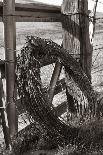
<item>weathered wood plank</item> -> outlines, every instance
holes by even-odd
[[[28,11],[28,10],[33,12],[36,11],[40,11],[43,12],[41,11],[46,12],[50,12],[55,13],[53,12],[58,13],[60,13],[60,7],[58,6],[51,5],[40,3],[42,4],[38,3],[33,2],[35,3],[24,4],[16,3],[15,6],[16,7],[15,10],[18,11],[23,10],[24,11]]]
[[[61,11],[61,10],[59,6],[49,5],[40,3],[42,4],[39,4],[38,2],[38,4],[34,2],[34,3],[27,4],[15,3],[15,10],[18,11],[27,11],[36,12],[40,11],[43,12],[41,11],[45,12],[58,13],[62,12]],[[0,2],[0,12],[4,11],[3,10],[3,2]]]
[[[33,22],[31,21],[38,22],[60,22],[60,19],[61,15],[54,12],[54,13],[47,12],[49,13],[45,12],[40,12],[38,9],[38,12],[34,12],[26,11],[28,12],[24,11],[20,11],[16,12],[16,14],[15,18],[17,22],[26,22],[28,21]]]
[[[15,20],[18,22],[56,22],[60,21],[60,18],[59,18],[61,15],[60,7],[59,6],[55,6],[44,4],[39,4],[35,3],[29,4],[24,4],[16,3],[15,6],[15,14],[12,14],[12,16],[15,16]],[[3,17],[3,4],[4,3],[0,2],[0,17],[1,17],[0,21],[4,20],[2,19]]]
[[[39,17],[41,18],[28,17],[21,17],[17,16],[19,17],[15,17],[16,22],[60,22],[59,18],[60,19],[61,18],[55,17],[51,17],[43,18]],[[2,21],[2,20],[1,19],[1,21]]]

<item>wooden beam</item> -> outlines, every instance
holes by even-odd
[[[40,21],[40,22],[45,21],[59,21],[60,13],[60,7],[50,5],[33,3],[31,4],[21,4],[17,3],[16,6],[16,21],[20,21],[18,20],[25,21],[28,17],[29,21],[31,20]]]
[[[16,22],[60,22],[60,21],[61,17],[60,19],[61,15],[59,14],[53,13],[39,12],[25,12],[21,11],[23,12],[16,12],[16,14],[15,18]]]
[[[15,14],[12,14],[12,16],[15,16],[15,21],[20,22],[60,22],[60,20],[61,12],[60,7],[51,5],[43,4],[31,3],[33,4],[24,4],[16,3],[15,6]],[[3,4],[4,3],[0,2],[0,16],[2,20],[3,14]]]
[[[15,6],[15,10],[18,11],[22,10],[23,11],[27,11],[36,12],[40,11],[43,12],[41,11],[46,12],[49,13],[47,12],[56,13],[60,13],[60,7],[58,6],[51,5],[40,3],[42,4],[38,3],[37,3],[33,2],[35,3],[24,4],[16,3]]]
[[[15,14],[15,0],[4,0],[3,7],[3,15],[4,27],[5,51],[6,69],[6,90],[7,96],[6,94],[7,110],[8,118],[9,130],[10,136],[12,141],[12,137],[16,134],[17,130],[17,124],[18,124],[17,120],[16,107],[14,102],[15,82],[15,71],[16,53],[16,35],[15,18],[11,15]]]
[[[47,12],[51,13],[49,12],[54,13],[60,13],[61,11],[61,10],[60,6],[57,6],[45,4],[41,3],[42,4],[37,3],[33,2],[35,3],[24,4],[20,3],[15,3],[15,11],[17,12],[21,11],[25,11],[29,12],[27,11],[32,12],[46,12],[49,13]],[[3,2],[0,2],[0,14],[2,12],[3,14]]]

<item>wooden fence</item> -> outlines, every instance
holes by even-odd
[[[5,69],[6,83],[6,102],[7,106],[6,111],[7,109],[8,122],[9,128],[10,138],[5,132],[6,140],[5,138],[6,146],[9,147],[10,139],[12,140],[13,135],[18,131],[18,124],[16,107],[15,102],[16,104],[16,96],[15,77],[15,72],[16,52],[16,22],[60,22],[61,10],[61,8],[57,6],[53,6],[39,3],[40,4],[35,3],[31,4],[23,4],[15,3],[15,0],[3,0],[3,2],[0,2],[0,22],[3,22],[4,24],[4,32],[5,52],[5,61],[0,61],[0,69],[2,72],[3,68]],[[8,128],[4,126],[5,129]]]
[[[11,139],[17,131],[17,118],[15,102],[16,100],[15,73],[16,52],[16,28],[15,23],[18,22],[61,22],[61,7],[51,5],[43,4],[31,3],[33,4],[23,4],[15,3],[15,0],[4,0],[2,4],[2,2],[0,2],[0,22],[4,22],[4,32],[5,52],[5,62],[0,62],[0,66],[5,65],[6,73],[6,90],[7,96],[6,100],[7,104],[8,122],[9,126],[10,135]],[[66,107],[66,103],[64,103],[60,105],[57,110],[59,116],[61,114],[61,110],[62,108],[65,112]],[[76,23],[74,24],[75,21],[71,21],[69,22],[73,22],[74,25],[78,25]],[[71,28],[72,30],[72,26],[73,26],[72,24]],[[14,93],[15,91],[15,95],[14,97]],[[15,100],[14,102],[14,98],[15,96]],[[83,26],[82,29],[84,30]],[[74,33],[71,34],[74,35]],[[83,46],[82,49],[84,46],[83,44]]]

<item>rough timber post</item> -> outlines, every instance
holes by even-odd
[[[69,32],[66,27],[65,29],[65,25],[63,25],[64,32],[63,37],[63,47],[67,50],[69,50],[70,54],[72,54],[74,58],[78,59],[79,57],[80,59],[80,43],[78,39],[79,35],[79,32],[76,31],[77,33],[74,37],[74,34],[76,29],[77,24],[79,27],[79,19],[77,14],[78,10],[78,1],[76,0],[63,0],[62,7],[61,5],[61,10],[62,14],[63,14],[68,16],[68,21],[66,22],[70,23],[67,25],[69,25],[68,30],[69,28]],[[70,105],[74,106],[72,105],[74,105],[73,96],[72,98],[73,94],[70,91],[70,87],[72,87],[69,81],[71,81],[71,77],[68,77],[70,76],[66,74],[66,80],[68,91],[67,91],[68,107],[70,111]]]
[[[79,32],[75,31],[77,26],[79,26],[78,6],[78,1],[76,0],[63,0],[62,7],[61,5],[61,10],[62,14],[67,15],[68,17],[69,29],[68,27],[69,31],[69,33],[65,27],[63,27],[64,31],[63,40],[63,47],[71,52],[69,53],[72,54],[75,59],[80,58],[80,43],[78,39],[79,37]],[[75,32],[75,36],[74,34]]]
[[[66,49],[71,51],[71,52],[76,59],[76,57],[78,56],[75,56],[80,54],[80,62],[82,67],[84,71],[87,75],[90,80],[91,78],[91,72],[92,54],[92,47],[90,43],[89,34],[89,19],[88,14],[89,16],[88,7],[88,0],[73,0],[75,1],[68,0],[64,0],[62,5],[62,9],[61,9],[63,14],[69,15],[72,20],[73,21],[75,22],[74,25],[72,23],[70,29],[71,29],[69,34],[65,29],[64,32],[64,38],[63,45]],[[78,37],[77,38],[71,34],[75,31],[76,25],[76,23],[79,27],[79,29],[75,32],[78,34],[74,34]]]
[[[6,70],[6,91],[7,97],[6,95],[7,108],[8,122],[9,126],[9,130],[11,139],[16,134],[17,130],[17,120],[16,109],[14,96],[15,82],[15,67],[16,51],[15,52],[16,46],[16,32],[15,19],[14,14],[15,16],[15,0],[4,0],[3,7],[3,17],[4,27],[5,51]]]
[[[91,81],[91,73],[92,55],[92,46],[90,45],[89,32],[89,28],[88,11],[88,1],[86,0],[85,1],[83,0],[63,0],[63,1],[61,8],[61,13],[68,16],[68,24],[67,23],[68,29],[63,25],[64,32],[63,37],[63,47],[68,50],[69,50],[69,53],[73,55],[72,56],[80,62],[81,66],[86,74]],[[73,85],[73,81],[70,76],[66,74],[66,80],[68,93],[76,97],[78,102],[79,100],[81,105],[81,101],[83,94],[78,89],[74,83]],[[70,95],[68,96],[70,96],[68,100],[68,105],[73,104],[73,101]],[[71,89],[74,90],[74,94],[73,91],[71,93]],[[85,99],[84,102],[86,101]],[[79,97],[80,96],[82,97]]]

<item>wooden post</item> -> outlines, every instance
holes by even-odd
[[[82,67],[84,71],[87,75],[90,80],[91,80],[91,72],[92,58],[92,54],[93,48],[91,44],[90,45],[89,30],[89,19],[88,14],[89,16],[88,7],[88,0],[79,0],[79,11],[80,13],[79,17],[80,33],[80,38],[79,36],[80,40],[80,62]]]
[[[68,17],[68,21],[67,21],[69,24],[69,32],[65,27],[65,25],[62,26],[64,26],[63,28],[64,32],[63,37],[63,47],[67,50],[68,50],[70,54],[72,54],[73,57],[77,59],[80,58],[80,43],[78,39],[79,35],[78,37],[79,32],[77,32],[76,30],[77,34],[75,34],[76,27],[79,26],[79,19],[77,14],[78,10],[78,1],[76,0],[63,0],[62,7],[61,5],[61,10],[62,14],[67,15]],[[71,111],[70,109],[71,109],[70,105],[72,105],[72,107],[74,107],[73,104],[74,106],[74,101],[72,96],[74,96],[74,93],[73,95],[71,91],[72,89],[73,91],[73,86],[75,89],[75,84],[70,84],[73,83],[72,78],[66,73],[66,80],[67,90],[69,91],[66,91],[68,103],[68,110]],[[71,81],[72,81],[72,82],[68,82]],[[71,87],[71,89],[69,88]]]
[[[67,15],[68,17],[69,29],[68,27],[69,31],[69,33],[65,28],[64,26],[63,30],[64,28],[63,41],[63,47],[67,50],[69,50],[69,53],[72,54],[73,57],[77,59],[80,57],[80,43],[78,39],[79,37],[79,32],[77,32],[76,27],[79,26],[79,20],[78,16],[79,17],[77,13],[78,13],[78,1],[76,0],[63,0],[62,7],[61,5],[61,10],[62,14]]]
[[[86,74],[87,74],[88,78],[91,79],[91,72],[92,54],[92,47],[90,46],[89,33],[89,28],[88,9],[88,5],[87,0],[78,0],[80,1],[74,0],[63,0],[63,1],[61,8],[61,13],[68,16],[68,21],[65,21],[69,23],[70,24],[67,24],[63,25],[64,32],[63,37],[63,47],[67,50],[68,50],[71,55],[80,62],[81,66]],[[82,98],[84,98],[83,103],[87,102],[82,92],[77,87],[73,81],[73,80],[66,72],[66,82],[68,90],[67,96],[68,95],[70,94],[76,98],[79,104],[80,104]],[[70,104],[74,104],[72,99],[71,96],[66,98],[68,98],[68,105],[69,105],[69,102],[73,102]],[[68,29],[64,27],[66,26],[64,25],[69,25]],[[68,106],[69,109],[71,108]]]
[[[66,32],[68,31],[64,30],[64,38],[63,45],[67,50],[71,51],[72,54],[74,54],[74,58],[75,56],[80,54],[80,62],[82,67],[84,71],[87,75],[90,80],[91,78],[91,71],[92,55],[92,51],[93,49],[91,43],[90,45],[89,32],[89,19],[88,14],[89,16],[88,7],[88,0],[78,0],[80,1],[74,0],[75,1],[68,0],[64,0],[62,6],[61,11],[62,9],[62,13],[67,15],[71,17],[68,17],[74,22],[74,26],[71,22],[70,31],[72,32]],[[78,33],[76,30],[77,35],[73,36],[75,30],[76,24],[79,26]],[[78,34],[78,37],[74,37],[77,36]]]
[[[7,97],[6,95],[7,109],[8,118],[9,130],[11,139],[16,134],[17,130],[17,118],[15,102],[14,96],[15,84],[15,67],[16,51],[15,52],[16,46],[16,32],[15,19],[14,14],[15,16],[15,0],[4,0],[3,7],[3,16],[4,28],[5,46],[5,52],[6,70],[6,89]]]

